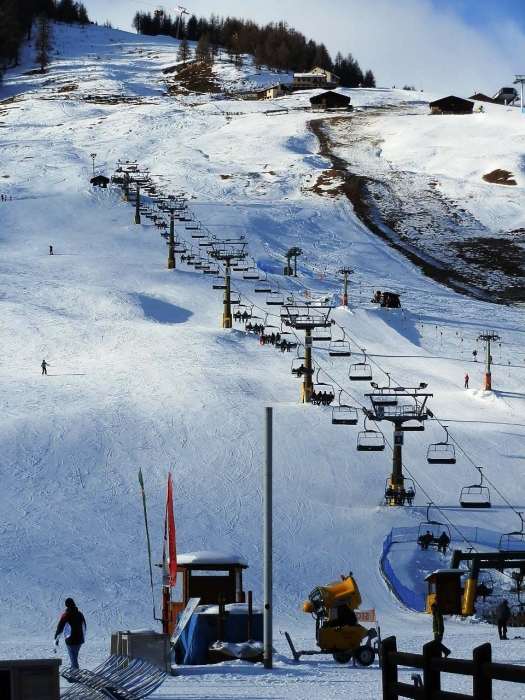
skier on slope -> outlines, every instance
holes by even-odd
[[[41,364],[42,371],[42,375],[47,375],[47,368],[49,365],[45,360],[44,358]]]

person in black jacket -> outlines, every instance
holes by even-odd
[[[498,630],[499,637],[502,641],[508,639],[507,634],[507,622],[511,616],[511,612],[507,600],[505,599],[497,606],[496,611],[496,615]]]
[[[61,616],[55,634],[55,644],[59,645],[59,636],[63,633],[65,638],[65,642],[72,668],[79,669],[78,658],[80,649],[85,640],[85,635],[87,627],[84,616],[78,609],[72,597],[65,600],[66,610]]]

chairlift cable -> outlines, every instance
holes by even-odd
[[[329,380],[339,391],[348,395],[352,401],[359,405],[363,409],[367,408],[360,399],[354,397],[348,389],[342,387],[320,363],[316,360],[317,373],[321,370],[325,373]],[[473,550],[478,551],[476,547],[465,537],[461,531],[435,503],[435,508],[448,523]],[[241,292],[234,282],[233,287],[254,308],[266,316],[271,315],[280,321],[280,317],[267,311],[251,300],[249,296]],[[343,334],[343,338],[354,344],[359,351],[363,352],[361,345],[335,320],[335,324]],[[452,435],[447,430],[450,440],[474,467],[478,468],[476,464]],[[388,377],[389,385],[392,380],[397,386],[401,386],[397,381],[392,379],[390,373],[385,371],[371,356],[365,355],[369,362],[374,365],[377,369]],[[406,466],[402,464],[403,469],[417,486],[420,491],[430,500],[430,496]],[[519,513],[484,474],[484,479],[502,499],[513,512]],[[378,428],[378,432],[382,434],[386,445],[393,451],[393,445],[380,429],[376,421],[372,421]],[[299,347],[304,345],[292,327],[291,331]],[[434,418],[442,428],[443,424],[434,414]],[[272,273],[265,272],[268,278]],[[206,231],[211,235],[210,231],[205,227]],[[276,282],[279,290],[280,285]],[[302,285],[305,290],[307,287]],[[140,0],[131,0],[137,2]]]

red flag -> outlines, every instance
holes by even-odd
[[[166,582],[165,583],[171,587],[176,586],[177,570],[176,545],[176,535],[173,509],[172,486],[171,473],[168,474],[167,495],[165,524],[164,547],[163,559]]]

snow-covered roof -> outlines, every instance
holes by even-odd
[[[180,565],[187,565],[191,564],[198,565],[231,565],[233,564],[248,567],[247,561],[241,556],[230,553],[222,553],[211,551],[199,551],[191,553],[177,555],[177,563]]]
[[[451,574],[455,574],[462,575],[466,573],[467,573],[465,569],[439,569],[432,572],[425,577],[425,581],[432,577],[436,575]]]
[[[294,73],[294,78],[298,77],[302,77],[304,78],[309,77],[319,79],[326,78],[326,74],[318,73]]]

